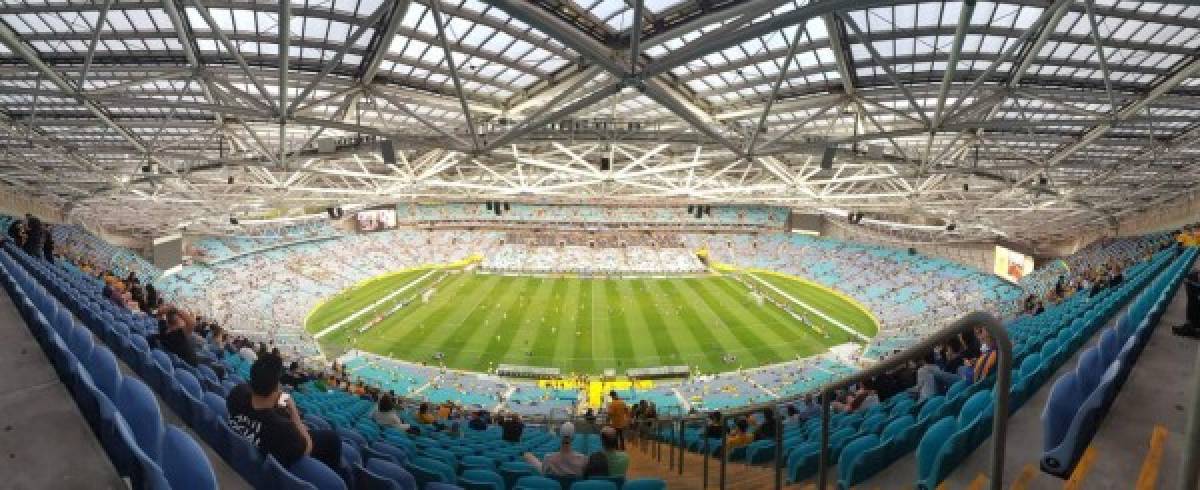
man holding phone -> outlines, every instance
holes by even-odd
[[[229,425],[234,432],[245,438],[262,451],[275,457],[283,466],[288,467],[304,456],[311,456],[336,470],[340,463],[341,442],[335,431],[308,430],[295,403],[288,394],[282,391],[280,382],[283,372],[283,361],[276,355],[268,354],[261,357],[252,365],[249,382],[239,385],[232,390],[226,400],[229,415]]]

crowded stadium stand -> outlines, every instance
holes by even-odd
[[[0,9],[0,490],[543,490],[1200,489],[1200,6],[1191,1],[1018,0],[292,0],[11,0]]]

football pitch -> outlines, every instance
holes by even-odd
[[[513,276],[426,267],[395,273],[357,285],[330,298],[311,311],[305,328],[316,336],[327,354],[336,355],[348,349],[358,349],[398,359],[486,373],[500,363],[559,368],[563,373],[599,374],[610,367],[622,376],[627,368],[687,365],[706,374],[748,368],[819,354],[834,346],[875,336],[876,321],[858,305],[836,293],[792,277],[764,272],[739,272],[701,277],[657,278],[602,278]],[[426,302],[422,295],[432,288]]]

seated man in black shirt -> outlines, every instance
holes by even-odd
[[[309,431],[303,422],[298,408],[290,398],[283,397],[280,381],[283,371],[282,360],[271,354],[259,358],[252,366],[249,382],[239,385],[232,390],[226,400],[231,430],[248,440],[265,453],[274,456],[283,466],[288,467],[304,456],[309,455],[335,470],[340,467],[341,440],[335,431]]]

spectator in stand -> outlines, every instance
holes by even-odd
[[[705,438],[722,438],[726,432],[721,424],[721,418],[722,420],[721,412],[717,411],[709,412],[708,420],[705,431]]]
[[[156,309],[159,305],[159,300],[158,291],[152,283],[147,283],[145,287],[145,293],[148,312]]]
[[[41,221],[36,217],[26,214],[26,238],[23,248],[28,254],[36,258],[41,258],[43,253],[44,231]]]
[[[475,431],[485,431],[487,428],[487,423],[484,418],[482,411],[475,411],[470,414],[467,425],[468,429]]]
[[[628,470],[630,459],[627,453],[622,450],[618,447],[618,437],[616,429],[612,427],[604,427],[600,433],[603,451],[602,452],[605,456],[607,460],[608,474],[605,476],[616,477],[625,477]]]
[[[630,420],[630,412],[628,407],[620,397],[616,391],[612,390],[610,393],[611,400],[607,409],[609,424],[615,429],[617,434],[618,446],[621,450],[625,450],[625,432],[628,427]]]
[[[994,341],[989,335],[985,335],[983,343],[981,345],[981,355],[971,363],[972,371],[972,378],[973,382],[978,383],[987,378],[992,372],[997,361],[998,355]]]
[[[18,248],[23,248],[26,238],[25,222],[22,220],[14,220],[10,225],[7,232],[9,237]]]
[[[564,422],[560,427],[558,432],[561,442],[559,451],[548,454],[541,461],[530,452],[525,452],[523,456],[524,460],[542,474],[551,476],[568,477],[581,477],[588,461],[587,457],[573,449],[572,443],[575,430],[572,422]]]
[[[750,431],[750,425],[747,419],[743,417],[738,417],[735,422],[735,428],[727,435],[725,446],[730,450],[749,445],[755,438]]]
[[[942,392],[948,386],[961,379],[960,377],[954,374],[943,371],[937,364],[936,354],[931,350],[925,357],[923,365],[917,370],[916,377],[916,385],[909,390],[917,395],[917,401],[922,402],[927,399]]]
[[[389,394],[384,394],[380,399],[371,418],[378,424],[385,427],[392,427],[402,431],[408,432],[412,427],[408,424],[403,422],[395,412],[396,406],[394,398]]]
[[[775,440],[777,429],[777,424],[774,409],[768,407],[763,409],[760,415],[762,420],[754,430],[754,440]]]
[[[52,233],[52,226],[48,224],[43,224],[44,231],[43,235],[44,237],[42,247],[43,257],[48,261],[54,261],[54,243]]]
[[[250,380],[232,389],[226,401],[230,427],[233,431],[249,441],[265,453],[273,456],[286,468],[305,456],[311,456],[333,469],[339,468],[341,463],[341,439],[335,431],[308,430],[294,401],[281,390],[282,360],[272,355],[258,360],[251,367]]]
[[[220,378],[224,378],[224,366],[217,362],[210,362],[206,359],[202,360],[196,353],[197,348],[193,342],[193,332],[195,320],[188,312],[174,307],[168,307],[160,314],[159,323],[159,332],[156,339],[159,346],[165,350],[174,354],[190,366],[195,367],[202,363],[208,365]]]
[[[509,412],[500,424],[502,429],[502,440],[512,443],[518,443],[521,441],[524,425],[518,414]]]

